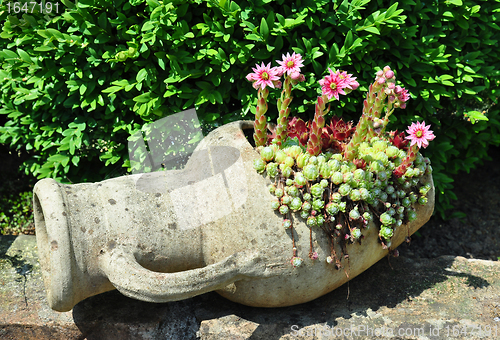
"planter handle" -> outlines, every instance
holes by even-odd
[[[217,263],[200,268],[178,272],[166,273],[151,271],[138,263],[132,251],[128,251],[123,247],[118,247],[108,252],[102,252],[100,262],[101,268],[112,284],[123,294],[129,297],[149,302],[165,302],[182,300],[208,292],[221,289],[234,282],[250,277],[258,277],[265,278],[279,274],[266,268],[265,261],[259,252],[238,252]]]

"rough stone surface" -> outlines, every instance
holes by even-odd
[[[444,256],[434,259],[385,258],[351,281],[332,292],[308,303],[290,307],[269,309],[248,307],[231,302],[212,292],[186,300],[161,304],[149,303],[131,299],[113,291],[92,297],[77,304],[71,312],[61,313],[49,310],[37,260],[35,236],[0,236],[0,339],[72,339],[92,340],[163,339],[267,339],[370,339],[377,338],[400,339],[494,339],[500,336],[500,262],[468,259],[461,257]]]

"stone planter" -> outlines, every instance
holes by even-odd
[[[378,228],[373,225],[363,232],[362,244],[347,245],[349,260],[341,260],[345,268],[338,270],[324,259],[330,255],[330,241],[321,229],[315,227],[312,232],[313,247],[320,257],[314,261],[308,258],[310,230],[301,218],[295,218],[293,231],[298,255],[304,259],[303,266],[294,269],[290,262],[292,251],[292,235],[290,230],[285,231],[282,226],[283,217],[270,208],[272,197],[268,190],[269,178],[258,174],[253,168],[253,159],[260,157],[245,137],[245,130],[250,136],[253,131],[253,122],[239,121],[221,127],[211,132],[199,145],[183,171],[177,170],[125,176],[96,183],[68,185],[60,184],[51,179],[42,179],[34,188],[34,211],[39,255],[50,306],[57,311],[67,311],[83,299],[115,288],[129,297],[152,302],[176,301],[214,290],[230,300],[250,306],[267,307],[289,306],[306,302],[328,293],[364,271],[387,254],[378,241]],[[392,243],[393,249],[429,220],[435,203],[432,176],[423,179],[432,185],[427,206],[417,206],[418,220],[396,228]]]

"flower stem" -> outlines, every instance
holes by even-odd
[[[374,124],[377,119],[378,121],[385,104],[386,94],[383,87],[375,81],[374,83],[370,85],[369,90],[363,104],[363,111],[352,138],[350,142],[346,146],[344,150],[344,159],[351,161],[355,159],[357,155],[357,149],[360,143],[373,137],[380,134],[380,128],[383,130],[387,124],[389,115],[392,113],[392,110],[386,115],[381,126],[375,128]]]
[[[281,146],[285,142],[287,138],[287,134],[288,118],[290,112],[289,105],[292,99],[291,95],[292,85],[291,79],[289,76],[285,76],[285,79],[282,92],[277,104],[279,114],[276,129],[276,136],[275,141],[277,145]]]
[[[315,116],[310,129],[310,136],[307,145],[307,149],[308,153],[314,156],[318,155],[322,149],[322,142],[321,138],[324,125],[325,127],[325,120],[324,116],[329,112],[329,108],[325,110],[325,104],[328,99],[324,95],[317,98],[317,102],[315,108]]]
[[[268,108],[267,102],[267,98],[269,94],[269,91],[266,86],[262,91],[259,87],[258,94],[258,102],[256,108],[256,113],[254,125],[254,135],[253,135],[256,147],[261,146],[265,146],[267,143],[267,122],[265,114]]]
[[[400,165],[393,171],[393,173],[396,177],[400,177],[404,175],[406,172],[407,168],[411,166],[413,162],[416,158],[417,153],[419,150],[417,144],[415,144],[409,148],[407,155]]]

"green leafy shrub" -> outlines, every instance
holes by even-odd
[[[313,118],[315,95],[319,88],[313,79],[320,79],[327,66],[357,74],[362,91],[332,109],[331,113],[356,120],[360,117],[361,94],[372,80],[374,66],[386,64],[399,71],[398,77],[413,96],[406,110],[395,116],[391,126],[402,128],[417,119],[432,124],[437,138],[425,153],[432,159],[438,198],[437,208],[443,217],[454,196],[451,176],[462,170],[468,171],[487,156],[488,145],[500,143],[498,107],[492,105],[498,97],[500,60],[498,54],[500,35],[498,23],[500,1],[456,0],[426,2],[410,0],[399,1],[297,1],[292,4],[283,0],[234,1],[178,0],[160,2],[156,0],[79,0],[76,4],[63,0],[60,8],[65,13],[8,13],[5,2],[0,17],[3,24],[0,43],[1,114],[5,116],[0,141],[18,149],[30,149],[34,156],[24,164],[25,171],[39,178],[52,177],[65,182],[95,181],[122,174],[130,167],[127,155],[127,138],[144,124],[195,106],[205,131],[234,120],[253,118],[255,98],[244,77],[256,62],[280,59],[281,54],[294,51],[303,55],[306,62],[304,72],[310,75],[296,92],[291,108],[305,119]],[[276,121],[278,111],[270,107],[268,114],[270,121]]]
[[[19,194],[12,194],[0,197],[0,234],[4,235],[9,234],[14,234],[14,235],[23,233],[28,234],[34,232],[34,224],[32,211],[33,207],[33,195],[31,191],[23,192]]]

